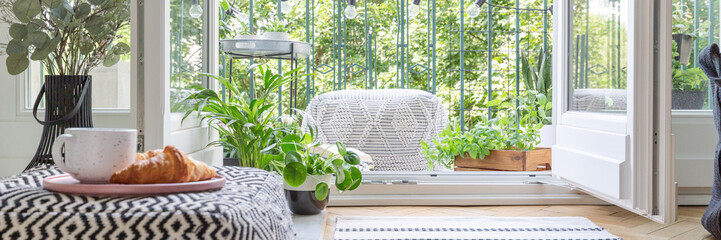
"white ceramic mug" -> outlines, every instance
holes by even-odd
[[[136,160],[137,138],[137,130],[133,129],[89,128],[67,128],[65,133],[56,138],[53,144],[52,151],[53,160],[60,169],[70,174],[82,183],[107,183],[112,175],[117,171],[124,169],[130,165]],[[65,149],[65,154],[63,159],[62,149],[64,145]]]

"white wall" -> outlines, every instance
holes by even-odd
[[[713,124],[713,119],[710,111],[708,112],[698,112],[692,113],[674,112],[672,119],[672,129],[675,137],[676,177],[679,188],[679,204],[699,204],[703,205],[707,204],[710,197],[710,190],[713,180],[713,159],[718,138],[716,130]]]

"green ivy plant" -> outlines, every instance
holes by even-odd
[[[336,146],[338,150],[339,154],[331,154],[327,155],[322,152],[313,152],[311,147],[317,147],[321,144],[314,142],[313,129],[308,133],[295,133],[286,135],[278,145],[279,154],[273,157],[281,161],[283,166],[282,175],[286,183],[291,186],[297,187],[303,184],[307,178],[312,177],[319,181],[315,188],[315,195],[318,200],[323,200],[328,196],[329,188],[329,184],[318,177],[327,174],[335,174],[335,187],[341,191],[351,191],[357,188],[361,184],[362,178],[362,173],[357,167],[360,163],[360,157],[354,152],[347,150],[344,144],[340,142],[336,142]]]
[[[131,52],[128,44],[115,41],[119,30],[128,24],[130,17],[129,1],[123,0],[2,0],[3,13],[11,12],[13,16],[6,16],[2,19],[10,24],[9,33],[11,40],[5,45],[5,52],[8,56],[6,66],[10,74],[15,75],[22,73],[27,69],[31,60],[41,61],[47,73],[55,75],[86,75],[95,67],[102,63],[105,66],[112,66],[120,60],[121,56]]]
[[[520,96],[504,93],[503,98],[510,98],[511,100],[494,99],[488,105],[509,112],[505,114],[500,114],[492,119],[483,118],[475,127],[463,132],[458,123],[450,125],[434,140],[432,145],[423,141],[421,143],[425,157],[428,161],[428,166],[432,170],[437,164],[453,170],[455,156],[464,156],[478,159],[482,159],[489,155],[491,150],[515,150],[524,151],[533,150],[540,142],[540,131],[547,119],[546,111],[550,111],[552,104],[544,94],[531,90],[524,93]],[[512,102],[518,102],[518,109]]]
[[[185,102],[193,107],[184,114],[183,120],[192,114],[197,113],[199,118],[209,121],[212,127],[219,131],[220,139],[210,145],[222,146],[227,153],[226,157],[239,159],[240,166],[251,167],[268,170],[279,170],[283,165],[273,161],[273,156],[266,153],[271,153],[277,144],[279,136],[283,131],[283,126],[279,125],[278,118],[275,114],[277,107],[274,96],[277,88],[290,82],[293,78],[293,74],[301,69],[295,69],[283,75],[273,73],[270,68],[259,65],[257,71],[262,77],[262,83],[261,88],[254,99],[250,99],[239,81],[230,81],[226,78],[212,75],[202,74],[205,76],[217,80],[228,90],[228,96],[225,100],[214,90],[199,86],[191,87],[195,92],[186,98]],[[250,69],[246,72],[252,73]]]

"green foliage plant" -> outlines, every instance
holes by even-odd
[[[273,161],[273,156],[266,153],[271,153],[277,144],[279,136],[283,132],[278,123],[278,116],[275,115],[277,107],[274,97],[275,92],[278,87],[288,83],[293,79],[292,75],[301,69],[295,69],[282,75],[273,73],[270,68],[265,68],[261,64],[255,72],[261,75],[262,83],[259,92],[254,99],[250,99],[238,81],[231,82],[226,78],[205,74],[204,76],[214,79],[221,83],[230,93],[225,101],[215,90],[199,86],[191,87],[195,92],[185,99],[193,107],[186,112],[183,120],[193,113],[197,113],[199,118],[206,120],[219,132],[220,139],[210,144],[217,146],[223,146],[229,158],[237,158],[241,166],[251,167],[268,170],[277,170],[283,167],[277,162]]]
[[[264,20],[259,22],[259,30],[266,33],[269,32],[288,32],[288,25],[287,21],[283,20],[266,19]]]
[[[519,102],[517,110],[510,110],[510,114],[500,114],[492,119],[483,118],[475,127],[463,132],[458,123],[450,125],[434,140],[432,145],[425,142],[421,143],[430,170],[439,165],[450,169],[454,169],[454,160],[456,156],[464,156],[477,159],[482,159],[489,155],[491,150],[511,150],[526,151],[533,150],[540,142],[540,131],[546,120],[546,112],[550,111],[552,104],[544,94],[533,90],[524,92],[520,97],[509,94],[504,95],[512,101],[504,101],[499,99],[489,102],[489,105],[501,109],[512,109],[516,107],[512,102]]]
[[[673,50],[672,65],[672,80],[673,90],[688,91],[701,91],[705,90],[708,79],[703,71],[699,68],[685,68],[681,64],[676,58],[678,55],[676,42],[672,41]]]
[[[356,153],[346,149],[345,145],[340,142],[336,142],[336,146],[340,154],[326,153],[327,149],[320,150],[324,152],[317,152],[312,149],[317,149],[321,144],[314,142],[313,129],[308,133],[300,133],[300,131],[284,136],[277,146],[279,154],[272,156],[281,163],[282,169],[281,173],[286,183],[291,186],[296,187],[300,186],[309,178],[315,178],[319,182],[315,187],[315,195],[318,200],[323,200],[328,196],[329,190],[329,184],[319,177],[328,174],[335,174],[335,187],[340,191],[351,191],[357,188],[361,184],[362,178],[362,173],[357,167],[360,163],[360,158]]]
[[[545,95],[548,99],[552,99],[552,57],[550,53],[541,48],[536,56],[536,61],[533,65],[527,54],[523,52],[521,54],[521,70],[522,80],[526,90],[534,90]]]
[[[0,0],[0,10],[3,14],[2,21],[10,23],[9,33],[11,40],[5,45],[5,52],[8,56],[6,66],[10,74],[15,75],[22,73],[27,69],[31,60],[42,61],[46,73],[56,75],[86,75],[95,67],[102,63],[105,66],[111,66],[117,63],[122,56],[130,52],[130,46],[126,43],[115,41],[118,37],[118,31],[129,23],[130,15],[129,0]]]

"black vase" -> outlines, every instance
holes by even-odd
[[[284,184],[286,200],[290,209],[294,214],[305,215],[312,215],[321,213],[325,209],[328,204],[329,196],[322,200],[318,200],[315,195],[316,186],[322,181],[323,182],[329,183],[331,179],[331,174],[316,176],[308,176],[303,184],[297,187],[293,187],[287,184]]]
[[[287,200],[290,209],[293,213],[301,215],[313,215],[318,214],[325,209],[329,201],[329,197],[327,197],[323,200],[318,200],[315,196],[315,191],[298,191],[285,189],[286,200]]]
[[[42,137],[36,152],[33,158],[26,168],[27,169],[44,164],[53,164],[51,153],[52,145],[55,138],[64,132],[66,128],[93,128],[92,117],[91,90],[92,88],[91,82],[92,78],[90,75],[46,75],[44,83],[36,99],[33,110],[33,114],[37,122],[43,125],[43,130]],[[44,95],[45,101],[45,115],[44,120],[40,120],[37,116],[38,107]]]

